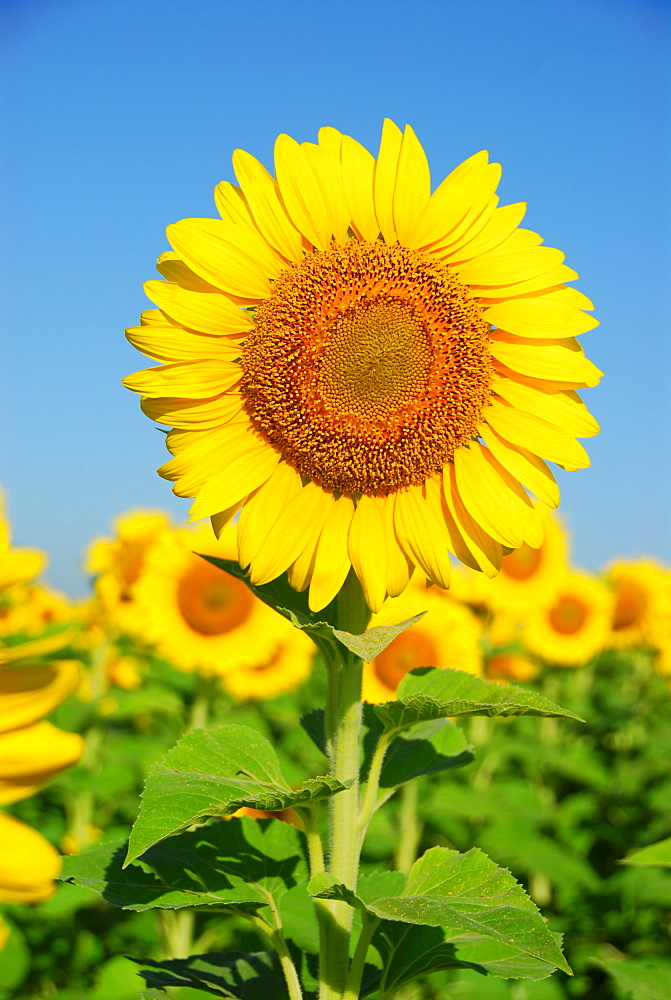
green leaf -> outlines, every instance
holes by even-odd
[[[462,731],[451,720],[439,719],[415,726],[410,734],[402,733],[391,742],[385,756],[380,777],[380,787],[385,788],[395,787],[421,775],[431,774],[467,765],[475,759],[475,749],[468,744]],[[385,729],[375,713],[375,705],[364,704],[363,719],[364,731],[363,748],[364,752],[360,775],[364,782],[367,777],[371,760],[380,737]],[[323,709],[315,709],[301,717],[301,725],[318,748],[326,755],[325,713]]]
[[[393,740],[385,756],[380,777],[380,788],[395,787],[422,775],[432,774],[464,766],[472,762],[475,758],[474,748],[468,744],[462,731],[452,722],[446,719],[420,724],[413,728],[411,734],[402,734]]]
[[[422,722],[460,715],[510,716],[514,715],[557,716],[584,721],[572,712],[564,709],[536,693],[510,685],[492,683],[464,672],[451,669],[424,667],[409,672],[401,681],[397,691],[397,700],[373,707],[385,730],[401,730]]]
[[[423,617],[424,612],[396,625],[374,627],[359,635],[340,630],[335,627],[336,621],[335,601],[319,612],[313,612],[309,609],[307,592],[298,593],[288,583],[287,575],[283,574],[275,580],[261,586],[253,585],[237,562],[202,554],[202,558],[244,582],[257,597],[290,621],[294,626],[310,635],[318,645],[322,641],[333,644],[334,639],[356,656],[368,663],[382,652],[397,636]]]
[[[405,889],[400,893],[367,901],[340,884],[328,884],[328,877],[321,886],[316,875],[310,882],[309,891],[320,898],[339,899],[384,919],[402,921],[406,923],[443,927],[446,941],[456,943],[485,939],[511,947],[511,950],[572,974],[554,938],[547,928],[536,906],[509,872],[499,868],[477,848],[463,854],[440,847],[433,847],[412,866]]]
[[[620,989],[628,991],[633,1000],[667,1000],[671,994],[671,964],[660,960],[648,961],[644,960],[593,958],[592,962],[612,976]]]
[[[143,967],[140,973],[150,987],[189,987],[215,996],[240,1000],[286,1000],[287,996],[286,984],[276,954],[267,951],[248,954],[233,952],[217,952],[158,962],[150,959],[136,960]]]
[[[438,927],[420,926],[398,922],[383,921],[374,934],[372,942],[382,958],[382,975],[379,988],[382,997],[394,997],[404,984],[413,982],[420,977],[431,973],[454,968],[470,968],[485,975],[485,970],[476,965],[461,961],[457,958],[455,944],[446,942],[443,930]]]
[[[370,662],[384,650],[400,634],[424,617],[425,611],[400,623],[390,626],[376,626],[359,635],[341,631],[333,628],[333,633],[340,642],[349,650],[366,662]]]
[[[329,775],[305,780],[296,790],[287,784],[281,772],[275,751],[269,741],[253,729],[243,726],[225,725],[206,730],[193,730],[151,768],[142,797],[139,815],[131,833],[127,863],[138,857],[154,844],[206,818],[229,814],[244,806],[270,811],[279,811],[293,805],[319,801],[348,787]]]
[[[124,846],[117,841],[102,845],[82,854],[63,858],[63,868],[60,878],[97,892],[112,906],[140,911],[155,908],[174,909],[186,906],[219,905],[255,910],[273,901],[277,904],[284,894],[307,876],[302,837],[294,827],[277,819],[257,820],[243,817],[217,823],[181,834],[152,847],[143,854],[140,863],[123,868]]]
[[[653,844],[648,845],[633,853],[625,857],[620,863],[640,867],[671,867],[671,837]]]

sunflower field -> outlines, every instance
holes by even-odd
[[[159,470],[178,496],[192,499],[190,528],[159,511],[133,510],[117,518],[111,537],[92,539],[85,558],[90,597],[76,603],[39,582],[47,555],[12,545],[9,515],[0,515],[0,997],[123,1000],[215,996],[240,1000],[628,1000],[667,1000],[671,993],[671,570],[651,559],[616,559],[595,574],[574,566],[568,536],[558,514],[559,488],[548,462],[573,472],[591,463],[581,442],[600,429],[578,394],[602,377],[576,339],[598,324],[562,253],[522,226],[526,204],[499,205],[500,165],[475,152],[432,190],[428,160],[416,135],[386,119],[377,156],[332,127],[320,128],[317,144],[277,137],[274,175],[242,149],[232,155],[237,184],[222,180],[214,192],[219,218],[182,219],[166,229],[169,243],[145,289],[154,305],[126,337],[153,365],[122,380],[164,435],[170,458]]]
[[[178,529],[160,512],[136,511],[118,518],[113,536],[93,540],[86,558],[92,584],[90,599],[75,603],[39,582],[44,554],[10,546],[8,521],[2,520],[0,718],[2,962],[0,997],[124,1000],[140,996],[142,972],[149,990],[165,987],[178,1000],[205,995],[231,996],[221,954],[264,952],[263,935],[242,916],[221,906],[163,909],[96,891],[95,866],[55,886],[62,854],[64,876],[71,861],[128,836],[150,767],[193,728],[229,723],[250,727],[270,739],[292,784],[321,769],[320,754],[299,723],[324,696],[325,668],[304,637],[242,585],[192,552],[231,555],[210,531]],[[521,981],[464,969],[424,970],[419,955],[410,985],[399,984],[398,997],[624,1000],[627,996],[664,997],[671,987],[671,962],[668,957],[671,877],[646,848],[667,836],[671,825],[671,650],[668,628],[671,600],[671,572],[652,561],[614,562],[599,575],[577,571],[571,564],[566,534],[557,516],[548,516],[544,545],[535,550],[525,546],[504,557],[501,575],[490,582],[464,569],[447,593],[414,576],[410,589],[387,604],[371,623],[384,625],[426,611],[426,615],[364,667],[364,696],[371,704],[389,702],[407,671],[441,661],[479,677],[543,694],[587,721],[467,717],[440,752],[463,757],[461,767],[440,772],[430,732],[415,765],[417,777],[376,813],[363,849],[362,872],[369,876],[387,867],[406,871],[424,851],[437,845],[464,851],[476,844],[523,885],[563,944],[572,973]],[[305,914],[299,877],[284,895],[285,926],[308,955],[317,958],[318,939]],[[271,814],[247,807],[225,823],[261,831],[282,823],[299,838],[302,822],[296,809]],[[260,973],[244,997],[278,997]],[[427,932],[426,953],[438,947]]]

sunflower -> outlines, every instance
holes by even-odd
[[[30,659],[39,643],[32,642],[11,647],[16,653],[25,652],[26,659],[16,665],[0,665],[0,805],[7,805],[29,796],[61,770],[78,762],[85,747],[79,734],[63,732],[42,719],[72,692],[79,682],[80,668],[76,661],[33,663]],[[35,902],[48,898],[54,891],[53,881],[60,869],[60,858],[49,842],[40,833],[0,810],[0,902]]]
[[[527,609],[522,630],[523,640],[529,650],[546,661],[565,666],[577,666],[586,662],[607,646],[614,604],[612,595],[608,588],[597,579],[581,572],[570,572],[565,575],[551,603]]]
[[[114,522],[115,534],[113,538],[98,537],[92,541],[87,552],[85,564],[86,570],[95,575],[94,591],[105,622],[113,624],[119,630],[133,635],[142,630],[142,621],[134,601],[134,587],[140,575],[147,554],[156,540],[171,529],[169,516],[159,511],[135,510],[119,516]]]
[[[409,670],[424,666],[439,666],[456,669],[478,675],[482,674],[481,627],[475,615],[466,608],[435,589],[421,590],[413,584],[402,596],[388,599],[380,612],[372,617],[370,627],[392,625],[426,611],[425,616],[410,629],[401,633],[370,663],[364,664],[363,679],[363,700],[373,703],[381,703],[394,699],[397,685]]]
[[[167,227],[172,250],[159,257],[158,270],[166,280],[149,281],[144,287],[157,308],[143,314],[143,325],[126,331],[131,344],[161,364],[124,379],[126,386],[140,394],[145,415],[171,428],[166,441],[173,458],[159,470],[179,496],[194,497],[192,520],[210,516],[217,532],[238,513],[239,559],[257,585],[287,572],[295,589],[309,588],[309,607],[318,611],[333,599],[353,566],[372,611],[379,611],[387,595],[400,596],[416,566],[437,586],[449,586],[450,554],[492,577],[506,549],[541,545],[543,525],[526,489],[553,508],[560,495],[546,459],[572,471],[590,462],[576,436],[592,436],[599,429],[574,390],[597,384],[601,373],[585,357],[575,337],[596,326],[590,300],[566,283],[578,277],[558,250],[542,246],[540,235],[519,227],[526,205],[498,206],[499,167],[480,151],[459,166],[432,192],[427,158],[411,127],[402,131],[386,120],[377,159],[352,138],[329,127],[319,131],[318,143],[298,143],[285,134],[276,139],[274,178],[252,155],[237,149],[232,160],[238,183],[221,182],[214,193],[221,219],[187,219]]]
[[[653,560],[641,560],[613,562],[606,571],[606,581],[613,590],[615,601],[610,639],[610,645],[617,647],[627,647],[639,645],[658,646],[668,642],[671,634],[671,573]]]
[[[487,658],[485,672],[488,680],[505,681],[512,680],[516,682],[528,682],[536,678],[541,670],[538,663],[522,653],[507,651],[497,651]]]
[[[218,541],[207,523],[194,529],[165,533],[153,546],[147,557],[134,590],[134,597],[144,625],[143,638],[154,644],[158,652],[179,669],[228,678],[231,692],[240,698],[265,696],[296,684],[309,670],[313,648],[311,641],[300,632],[295,640],[293,627],[254,596],[243,582],[223,572],[196,553],[210,554],[226,559],[236,559],[235,529],[231,525]],[[293,651],[297,662],[290,667],[286,654]],[[284,679],[277,673],[285,670]]]
[[[475,606],[491,608],[498,612],[511,613],[516,609],[520,610],[529,605],[548,602],[556,591],[568,567],[568,547],[566,533],[558,517],[546,508],[537,506],[544,528],[542,543],[538,546],[530,546],[527,542],[503,555],[499,574],[494,579],[489,579],[481,574],[465,568],[454,575],[453,593],[460,599]]]

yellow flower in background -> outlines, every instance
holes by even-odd
[[[571,571],[564,578],[553,600],[548,604],[526,610],[522,633],[524,642],[529,651],[549,662],[567,666],[582,665],[607,646],[613,610],[613,597],[608,588],[598,580],[585,573]]]
[[[486,662],[485,673],[488,680],[512,681],[524,683],[535,679],[541,670],[538,663],[522,653],[499,651],[491,655]]]
[[[280,694],[295,690],[310,674],[313,662],[314,649],[301,633],[287,623],[287,628],[282,630],[282,635],[271,658],[252,667],[243,667],[222,676],[222,685],[235,700],[261,700],[274,697]]]
[[[671,573],[653,560],[640,559],[629,561],[619,560],[608,566],[605,577],[613,592],[615,601],[609,644],[616,647],[627,647],[639,645],[658,647],[668,643],[671,638]]]
[[[26,658],[21,664],[0,666],[0,804],[8,804],[30,796],[44,783],[80,759],[84,745],[80,735],[61,731],[42,718],[73,692],[79,682],[80,668],[77,662],[32,663],[29,657],[35,655],[43,639],[10,647],[16,661],[24,651]],[[0,811],[0,902],[35,902],[48,898],[54,891],[53,880],[60,870],[59,855],[42,835]]]
[[[23,548],[11,548],[10,526],[5,514],[5,507],[4,494],[0,490],[0,590],[16,584],[22,584],[34,579],[44,568],[46,564],[46,555],[39,550]]]
[[[158,511],[137,510],[120,515],[114,522],[115,537],[111,539],[100,537],[93,540],[88,550],[85,565],[86,570],[95,575],[95,593],[102,607],[104,616],[121,631],[133,634],[142,629],[142,622],[138,615],[134,599],[134,587],[141,573],[145,558],[156,540],[171,529],[169,516]]]
[[[157,267],[165,279],[146,283],[147,296],[159,307],[143,314],[143,325],[126,331],[131,343],[159,364],[124,380],[140,396],[147,416],[172,428],[166,441],[173,457],[160,471],[179,496],[194,497],[192,520],[210,516],[217,532],[241,510],[238,528],[239,559],[257,585],[287,572],[295,589],[309,588],[310,608],[320,610],[335,596],[353,565],[371,609],[379,611],[387,595],[401,595],[415,566],[442,588],[450,583],[450,553],[491,577],[498,571],[504,549],[542,544],[543,524],[525,489],[553,508],[560,494],[545,459],[571,470],[590,464],[575,436],[590,436],[599,430],[574,390],[597,384],[601,373],[585,357],[575,337],[596,326],[589,299],[565,283],[577,278],[559,250],[543,247],[540,235],[519,227],[526,208],[522,203],[498,207],[499,168],[481,151],[460,165],[432,192],[427,158],[411,127],[402,131],[386,120],[377,159],[353,139],[329,127],[320,130],[317,145],[279,136],[275,148],[275,178],[247,152],[237,150],[232,158],[239,186],[223,181],[214,192],[221,219],[187,219],[167,227],[172,250],[162,255]]]
[[[231,691],[239,697],[264,697],[267,690],[273,693],[296,685],[309,669],[313,647],[310,640],[255,597],[243,582],[217,568],[195,553],[204,553],[235,561],[236,554],[234,526],[218,541],[209,524],[205,523],[192,530],[178,531],[163,535],[150,550],[135,589],[135,599],[144,626],[143,639],[154,644],[158,652],[179,669],[227,678]],[[284,647],[290,648],[297,661],[290,666],[283,658]],[[237,672],[248,672],[245,676],[231,677]]]
[[[540,506],[538,510],[544,527],[543,539],[540,545],[533,547],[526,543],[502,556],[500,573],[492,580],[465,567],[454,574],[454,582],[451,589],[455,597],[474,606],[487,607],[506,612],[529,605],[548,602],[561,583],[562,578],[569,568],[568,543],[565,530],[557,515]]]
[[[65,596],[42,584],[22,583],[7,588],[2,595],[2,604],[0,608],[0,636],[21,635],[30,636],[37,635],[56,625],[74,624],[79,616],[79,608]]]
[[[0,902],[21,903],[31,903],[43,901],[55,893],[54,880],[60,872],[61,864],[59,855],[49,842],[40,834],[24,823],[0,811]]]
[[[369,627],[397,624],[426,610],[425,617],[395,638],[386,649],[369,664],[364,664],[363,679],[363,700],[373,703],[380,703],[393,700],[398,685],[407,672],[418,667],[433,666],[456,669],[478,675],[482,674],[481,627],[476,617],[464,606],[454,601],[442,592],[432,589],[423,590],[413,584],[402,596],[388,599],[380,612],[372,617]]]

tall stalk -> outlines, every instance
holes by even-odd
[[[361,704],[362,660],[339,645],[324,651],[327,663],[328,681],[326,708],[326,734],[332,775],[343,783],[350,783],[350,787],[334,796],[330,804],[329,848],[326,871],[336,881],[355,891],[357,886],[360,846],[357,824],[360,808],[359,774],[361,747]],[[346,903],[330,900],[320,914],[320,1000],[340,1000],[347,988],[350,944],[353,911]],[[337,627],[342,630],[358,634],[364,631],[370,615],[358,579],[350,572],[338,598]]]

